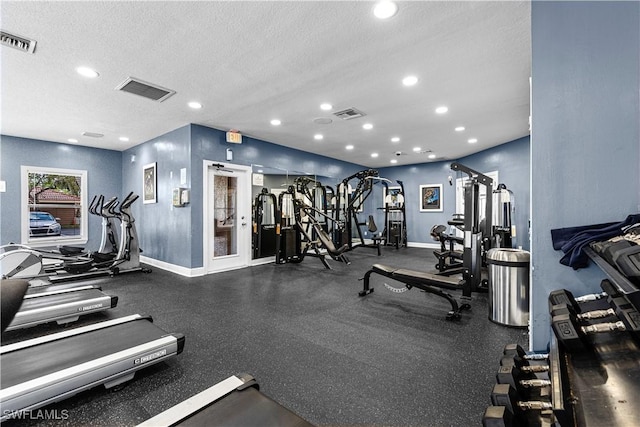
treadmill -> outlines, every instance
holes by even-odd
[[[31,288],[24,297],[22,304],[11,323],[6,329],[7,331],[34,326],[55,321],[59,324],[74,322],[78,320],[79,316],[103,311],[117,306],[118,297],[104,294],[100,286],[92,285],[76,286],[71,287],[67,286],[52,286],[45,289]]]
[[[137,371],[180,354],[184,347],[185,337],[181,334],[170,334],[153,324],[151,317],[137,314],[93,324],[0,347],[0,406],[3,410],[0,416],[0,421],[20,416],[21,411],[33,410],[72,396],[77,393],[99,385],[110,388],[132,379]]]
[[[277,426],[298,427],[314,427],[310,423],[260,392],[258,384],[252,376],[245,374],[241,374],[226,379],[196,395],[141,423],[137,427],[184,426],[209,426],[216,425],[252,427]]]

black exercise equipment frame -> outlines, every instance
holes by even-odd
[[[408,290],[414,287],[446,299],[451,304],[451,308],[446,317],[447,320],[459,320],[461,317],[461,311],[471,309],[470,304],[466,303],[459,305],[456,299],[450,294],[442,290],[441,288],[452,290],[462,290],[464,297],[471,297],[471,288],[469,283],[463,279],[456,283],[451,280],[446,280],[441,276],[434,274],[399,268],[393,268],[379,264],[374,264],[372,268],[366,272],[363,278],[363,290],[359,292],[358,296],[363,297],[373,292],[374,288],[370,287],[370,276],[374,273],[393,279],[405,284]]]
[[[270,193],[267,188],[263,188],[259,194],[255,197],[254,204],[254,217],[252,235],[253,233],[253,255],[254,259],[272,256],[276,254],[276,243],[277,235],[276,231],[278,212],[278,200],[274,194]],[[264,224],[264,205],[267,204],[269,199],[273,208],[273,214],[274,224]]]
[[[336,192],[336,220],[340,221],[341,213],[346,223],[346,237],[343,232],[338,234],[338,244],[347,244],[349,251],[359,247],[365,247],[372,248],[377,250],[377,255],[381,256],[380,245],[380,239],[374,239],[373,245],[367,245],[364,240],[360,226],[367,224],[358,220],[358,211],[364,204],[373,191],[373,179],[384,179],[379,176],[379,172],[374,169],[367,169],[358,172],[342,180]],[[349,182],[353,179],[359,179],[356,187],[350,195],[348,193]],[[359,243],[353,244],[353,231],[354,225],[358,235]],[[346,194],[346,198],[344,205],[344,209],[341,209],[341,197]],[[342,241],[346,238],[346,242]]]
[[[395,246],[396,250],[402,247],[406,247],[408,240],[407,233],[406,210],[405,211],[406,202],[404,185],[402,181],[396,179],[396,181],[400,187],[400,193],[402,196],[404,201],[397,207],[390,207],[384,199],[383,201],[384,207],[382,208],[384,211],[384,224],[385,224],[382,236],[377,238],[383,240],[385,246]],[[382,185],[384,186],[387,196],[389,193],[389,185],[386,181],[382,181]],[[392,219],[391,215],[400,213],[402,219]]]

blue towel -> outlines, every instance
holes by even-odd
[[[575,269],[583,268],[588,266],[588,258],[583,249],[589,245],[592,241],[603,241],[624,234],[623,228],[640,222],[640,214],[631,214],[624,221],[584,226],[573,227],[551,230],[553,247],[557,250],[562,250],[565,255],[561,258],[560,263],[571,267]]]

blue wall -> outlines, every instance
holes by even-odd
[[[4,244],[21,241],[20,223],[21,207],[21,182],[20,169],[22,165],[82,170],[87,170],[89,202],[94,195],[102,194],[108,197],[122,195],[122,152],[92,148],[68,144],[61,144],[4,135],[0,135],[0,180],[6,181],[7,192],[0,194],[0,244]],[[101,237],[101,219],[93,215],[89,215],[88,234],[89,239],[85,247],[91,250],[97,250],[99,246]]]
[[[145,165],[157,162],[157,204],[142,204],[142,197],[132,206],[140,243],[144,256],[169,263],[189,267],[191,248],[192,222],[192,208],[188,206],[183,208],[174,208],[172,204],[172,189],[178,187],[191,187],[190,174],[192,170],[190,150],[190,126],[185,126],[132,148],[123,152],[121,167],[122,169],[123,191],[142,195],[142,172]],[[187,171],[187,185],[180,185],[180,171],[184,167]]]
[[[458,174],[450,169],[452,161],[403,166],[399,166],[380,169],[380,175],[393,181],[400,180],[404,182],[408,238],[409,242],[428,243],[435,243],[431,238],[429,233],[434,224],[446,224],[456,212],[455,197],[455,179],[468,176],[464,174]],[[529,137],[525,137],[460,159],[456,161],[481,173],[494,171],[498,171],[500,183],[504,183],[514,194],[515,202],[515,216],[514,220],[517,230],[515,244],[526,250],[529,249],[528,225],[530,196],[529,179],[530,173],[529,148]],[[443,212],[420,212],[419,199],[419,186],[426,184],[443,184]],[[378,206],[382,206],[382,189],[376,192]],[[383,224],[383,218],[380,213],[376,219],[379,224]],[[449,176],[453,177],[454,185],[450,186],[447,181]]]
[[[532,346],[539,350],[546,348],[550,335],[546,297],[552,289],[566,288],[579,295],[599,290],[599,284],[603,276],[596,267],[575,271],[558,263],[562,253],[552,250],[550,229],[621,220],[640,209],[639,180],[639,150],[640,2],[545,2],[533,1],[532,6],[532,128],[531,150],[532,170],[532,313]]]

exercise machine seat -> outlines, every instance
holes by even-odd
[[[320,241],[327,251],[332,257],[338,257],[349,248],[347,244],[343,245],[339,248],[336,248],[333,242],[326,232],[323,230],[319,224],[313,224],[313,227],[317,234]]]
[[[5,330],[11,323],[16,314],[19,310],[23,302],[24,295],[25,295],[29,285],[27,280],[19,279],[4,279],[0,281],[1,309],[1,331],[4,332]]]
[[[375,223],[373,215],[369,215],[368,218],[368,228],[369,232],[373,233],[377,232],[378,229]]]

